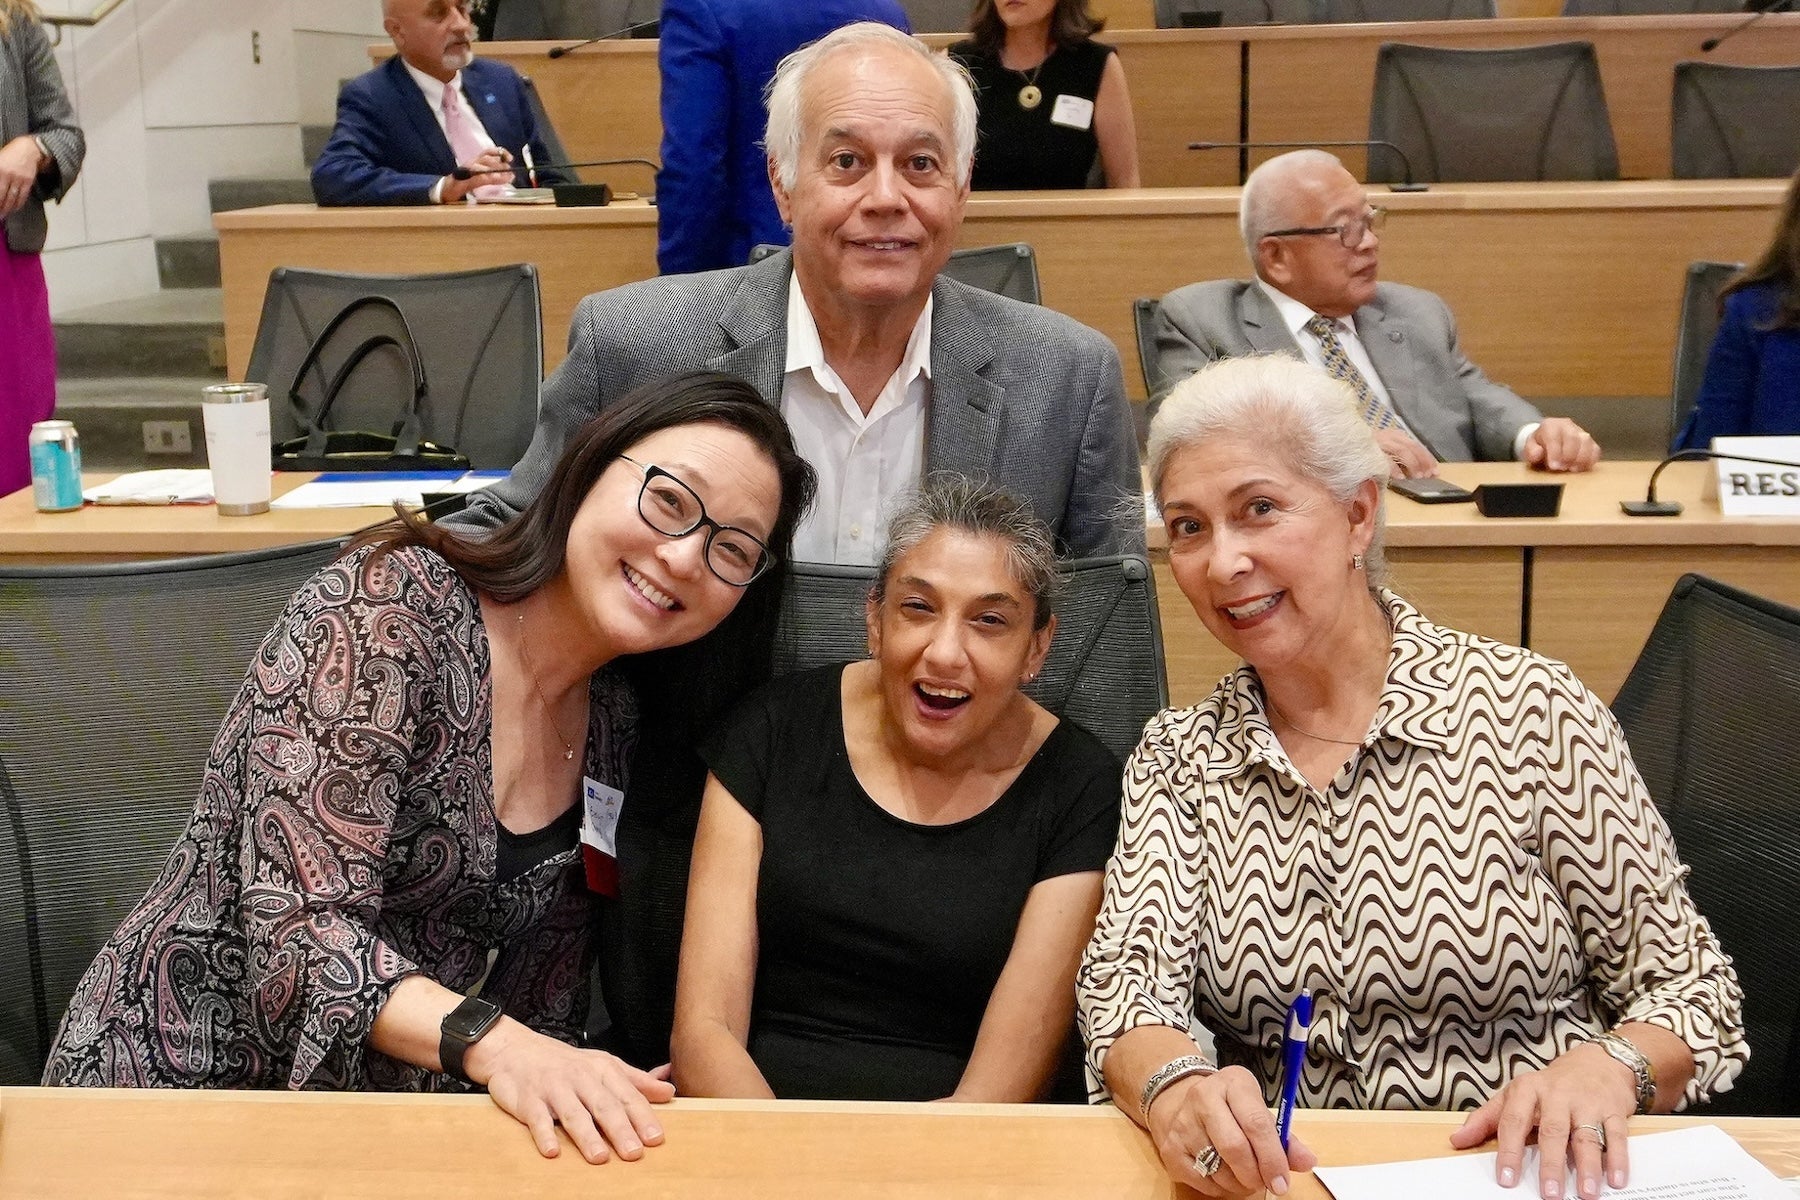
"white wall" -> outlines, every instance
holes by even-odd
[[[329,123],[330,109],[317,116],[317,93],[330,98],[352,48],[380,38],[380,0],[129,0],[93,28],[67,28],[56,54],[89,145],[86,164],[72,193],[51,214],[50,239],[44,260],[55,312],[157,290],[153,239],[210,231],[207,182],[214,178],[302,174],[299,127],[303,120]],[[76,16],[95,10],[101,0],[40,0],[45,11]],[[303,114],[302,95],[315,97]]]

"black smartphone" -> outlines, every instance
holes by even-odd
[[[1414,478],[1390,478],[1388,485],[1390,490],[1422,504],[1467,503],[1474,499],[1474,493],[1438,477],[1418,477]]]

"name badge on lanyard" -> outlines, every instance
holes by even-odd
[[[624,792],[585,775],[583,781],[583,804],[580,838],[584,868],[589,889],[597,894],[616,897],[619,888],[616,840],[617,828],[624,800]]]

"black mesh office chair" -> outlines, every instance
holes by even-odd
[[[1567,17],[1672,15],[1698,13],[1740,12],[1744,7],[1740,0],[1564,0],[1560,15]]]
[[[1613,706],[1650,793],[1669,824],[1683,860],[1691,869],[1689,891],[1735,965],[1744,995],[1744,1018],[1752,1057],[1733,1090],[1715,1099],[1709,1111],[1719,1114],[1800,1116],[1800,974],[1793,967],[1793,947],[1800,938],[1800,758],[1793,753],[1793,732],[1800,723],[1800,611],[1690,573],[1679,580]]]
[[[1572,180],[1617,180],[1618,158],[1592,43],[1568,42],[1526,47],[1466,50],[1387,43],[1378,50],[1368,138],[1396,143],[1412,164],[1414,180],[1429,182]],[[1398,156],[1377,146],[1369,151],[1369,181],[1393,183],[1405,177]]]
[[[336,540],[263,551],[159,562],[0,569],[0,805],[0,1085],[34,1084],[70,994],[100,947],[151,884],[195,805],[205,759],[226,708],[262,640],[297,587],[339,552]]]
[[[1039,703],[1085,727],[1123,759],[1135,747],[1147,720],[1168,703],[1156,590],[1146,561],[1134,556],[1085,559],[1069,562],[1055,602],[1059,625],[1039,680],[1026,689]],[[784,607],[774,666],[778,674],[867,656],[864,604],[874,569],[830,564],[795,564]]]
[[[1492,19],[1498,14],[1494,0],[1325,0],[1325,21],[1331,23],[1404,22],[1435,20]]]
[[[1317,23],[1325,19],[1325,0],[1154,0],[1154,19],[1157,28],[1178,28]]]
[[[1023,242],[986,247],[966,248],[953,251],[942,273],[962,283],[1027,303],[1041,304],[1040,280],[1033,250]],[[783,246],[762,243],[751,247],[749,262],[756,263],[784,250]]]
[[[271,272],[246,377],[270,386],[272,437],[277,441],[296,436],[301,428],[287,396],[296,374],[315,338],[335,315],[360,296],[379,295],[392,299],[402,312],[421,359],[428,387],[421,410],[423,438],[462,451],[476,468],[509,469],[523,456],[535,428],[543,363],[539,282],[535,266],[519,264],[464,272],[412,275],[374,275],[281,268]],[[332,429],[389,432],[396,413],[413,392],[406,356],[391,347],[374,351],[360,363],[329,416]],[[299,389],[301,404],[310,418],[340,363],[372,333],[398,333],[392,310],[370,305],[348,317]]]
[[[1788,177],[1800,164],[1800,66],[1739,66],[1697,61],[1676,63],[1672,99],[1672,175],[1677,178],[1751,178]]]
[[[1694,262],[1687,267],[1674,358],[1670,427],[1671,441],[1683,431],[1693,410],[1703,378],[1708,354],[1719,323],[1719,296],[1727,282],[1743,269],[1742,263]]]

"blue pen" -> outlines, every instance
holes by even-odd
[[[1284,1150],[1288,1149],[1291,1124],[1296,1101],[1313,1011],[1313,1002],[1309,990],[1302,990],[1289,1008],[1284,1034],[1283,1053],[1283,1081],[1277,1120],[1279,1139]]]

